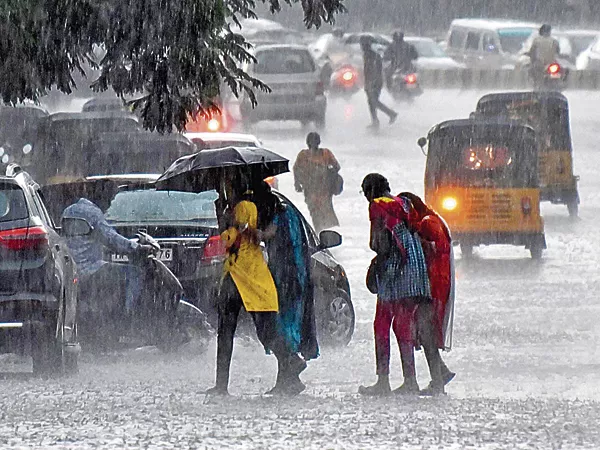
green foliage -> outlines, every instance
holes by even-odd
[[[95,91],[103,91],[111,87],[122,97],[136,97],[131,106],[141,115],[145,127],[163,132],[176,128],[182,131],[189,116],[208,115],[218,106],[214,103],[225,86],[235,94],[245,93],[255,103],[253,89],[268,90],[267,86],[246,74],[240,67],[253,60],[249,45],[240,34],[232,30],[228,24],[237,22],[242,18],[254,17],[255,0],[1,0],[0,8],[0,94],[5,103],[13,104],[27,99],[36,100],[54,87],[65,93],[71,93],[76,86],[72,74],[77,71],[83,74],[86,64],[100,69],[98,80],[90,80]],[[283,4],[301,3],[306,27],[319,27],[323,21],[332,22],[335,14],[343,10],[342,0],[259,0],[269,5],[271,11],[279,11]]]

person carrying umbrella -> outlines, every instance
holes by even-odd
[[[339,222],[333,207],[332,196],[341,193],[341,184],[339,174],[340,166],[332,152],[328,149],[320,147],[321,139],[319,133],[312,132],[307,135],[306,142],[308,148],[301,151],[298,155],[293,168],[296,192],[304,192],[305,201],[309,210],[316,233],[330,227],[338,226]]]

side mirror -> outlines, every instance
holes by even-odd
[[[427,145],[427,139],[424,137],[420,137],[417,142],[418,146],[422,149]]]
[[[320,243],[319,248],[324,249],[336,247],[342,244],[342,236],[338,232],[330,230],[324,230],[320,232],[319,237]]]
[[[86,220],[77,218],[63,218],[61,221],[61,234],[66,237],[70,237],[85,236],[91,234],[93,228]]]

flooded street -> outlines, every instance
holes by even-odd
[[[504,246],[478,248],[470,261],[462,260],[457,248],[457,295],[453,350],[442,356],[457,376],[447,387],[448,395],[439,399],[396,397],[381,399],[361,398],[357,386],[375,381],[372,322],[376,298],[368,292],[363,280],[372,254],[368,247],[368,204],[360,192],[360,182],[368,172],[380,172],[390,180],[393,192],[410,190],[422,195],[425,158],[415,143],[435,124],[446,119],[468,117],[482,92],[429,90],[410,105],[398,105],[399,119],[392,127],[383,126],[377,136],[366,130],[368,111],[362,91],[348,101],[330,98],[322,146],[331,149],[339,160],[345,182],[344,194],[334,199],[344,243],[332,251],[348,272],[357,319],[356,333],[348,347],[336,350],[323,347],[320,358],[311,362],[302,377],[308,389],[293,399],[274,399],[261,396],[275,382],[276,362],[254,341],[238,340],[235,347],[229,398],[207,398],[202,392],[214,383],[215,343],[203,354],[190,347],[170,356],[146,349],[104,356],[82,355],[79,375],[63,380],[45,380],[15,376],[2,381],[0,435],[3,448],[118,448],[128,446],[140,448],[349,448],[499,448],[562,449],[600,447],[600,389],[600,342],[599,253],[600,187],[597,131],[600,121],[599,92],[569,91],[576,174],[580,176],[580,220],[571,221],[564,206],[543,205],[547,248],[541,261],[533,261],[524,248]],[[293,161],[304,144],[305,132],[295,123],[272,123],[257,125],[253,131],[265,145]],[[280,190],[308,216],[302,195],[294,191],[292,174],[280,175]],[[396,344],[392,346],[392,389],[401,383],[400,363]],[[418,352],[417,370],[421,387],[430,381],[422,352]],[[0,368],[14,369],[15,364],[7,358]]]

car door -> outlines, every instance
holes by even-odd
[[[64,330],[69,330],[68,336],[62,335],[67,341],[71,341],[75,329],[76,319],[77,285],[76,287],[76,269],[75,264],[63,237],[61,237],[45,205],[42,191],[38,185],[34,184],[32,193],[34,203],[40,214],[41,219],[48,232],[48,236],[50,249],[54,263],[54,282],[56,285],[55,294],[60,301],[58,318],[57,329],[61,334]]]
[[[482,34],[478,31],[471,30],[467,34],[465,45],[465,62],[468,67],[476,68],[482,66],[482,59],[481,42]]]

